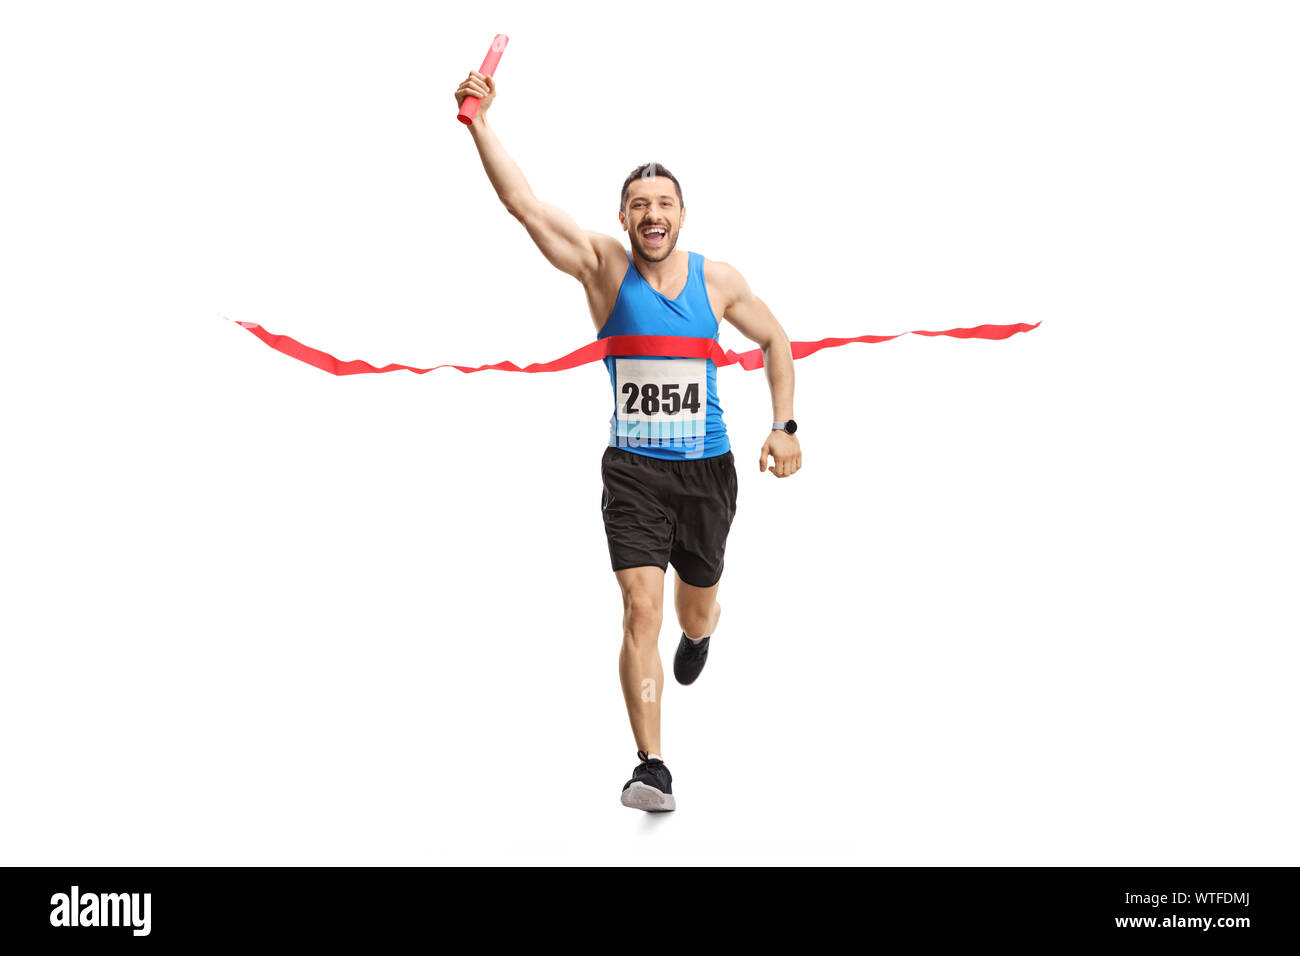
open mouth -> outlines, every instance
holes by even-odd
[[[663,244],[666,239],[666,228],[662,226],[650,226],[642,228],[641,233],[644,242],[650,246],[658,246]]]

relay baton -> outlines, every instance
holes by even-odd
[[[493,75],[508,41],[508,35],[498,34],[494,39],[478,73],[488,76]],[[457,117],[460,122],[466,125],[470,125],[477,113],[482,98],[474,96],[466,96],[462,101]]]

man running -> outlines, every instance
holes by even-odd
[[[704,666],[722,611],[717,599],[727,537],[737,506],[737,475],[716,389],[716,365],[704,358],[606,356],[614,394],[609,441],[602,458],[602,507],[611,563],[623,597],[623,642],[619,660],[620,678],[640,762],[622,790],[622,804],[647,811],[674,811],[671,777],[661,755],[660,722],[663,670],[658,650],[666,570],[673,565],[676,616],[682,632],[674,660],[674,675],[682,685],[694,682]],[[565,212],[538,199],[485,120],[495,95],[495,79],[472,70],[454,93],[458,108],[466,95],[482,98],[477,115],[468,127],[486,172],[503,205],[522,224],[547,260],[582,284],[599,339],[613,335],[664,335],[716,339],[722,317],[763,349],[764,366],[772,397],[773,423],[760,451],[759,469],[784,479],[802,468],[793,412],[794,370],[789,340],[774,316],[733,266],[676,248],[685,213],[680,184],[666,168],[653,162],[634,169],[622,186],[619,221],[631,244],[630,252],[613,236],[582,230]]]

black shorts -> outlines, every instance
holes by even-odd
[[[738,481],[732,452],[701,459],[665,460],[635,453],[612,445],[606,447],[602,460],[602,511],[613,571],[650,564],[666,571],[670,562],[685,583],[698,587],[712,587],[722,575],[726,540],[736,510]]]

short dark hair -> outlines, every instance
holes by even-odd
[[[660,176],[670,179],[674,184],[680,206],[684,207],[681,187],[676,177],[660,163],[650,162],[637,167],[627,177],[622,187],[620,203],[620,210],[625,210],[627,205],[629,189],[632,182],[638,179]]]

